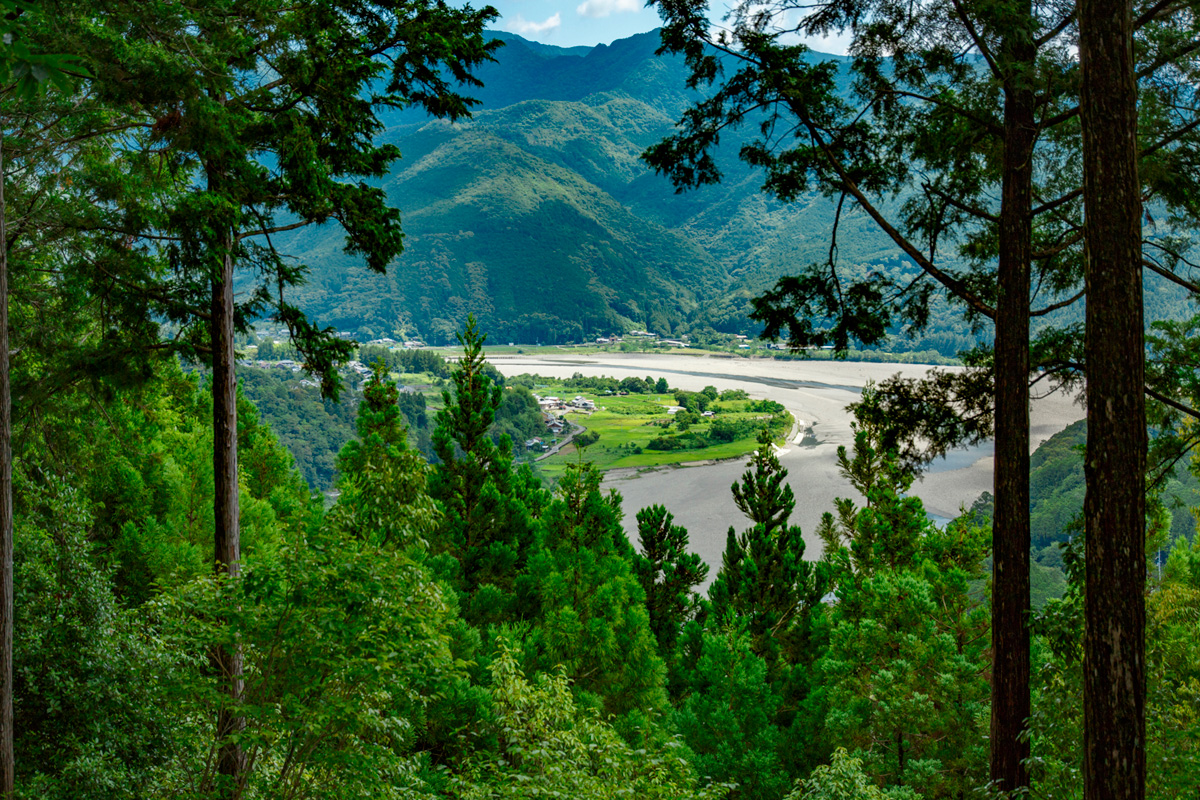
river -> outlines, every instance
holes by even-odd
[[[671,386],[695,392],[710,384],[719,390],[743,389],[752,396],[780,402],[813,434],[800,443],[790,442],[779,455],[797,502],[791,522],[801,525],[807,545],[806,558],[819,558],[821,545],[815,531],[823,511],[832,511],[835,497],[859,498],[839,472],[836,459],[838,445],[852,445],[851,416],[845,406],[858,399],[867,381],[878,382],[896,373],[915,378],[927,373],[929,366],[835,361],[782,361],[702,355],[665,355],[638,353],[608,353],[581,355],[548,349],[534,353],[488,357],[505,376],[529,372],[562,379],[576,372],[589,375],[666,377]],[[636,511],[654,503],[665,505],[689,532],[691,548],[709,564],[715,577],[730,525],[740,531],[749,523],[734,505],[730,488],[745,469],[745,460],[644,470],[614,470],[606,476],[605,485],[621,492],[625,529],[636,544]],[[991,491],[993,460],[991,444],[954,452],[935,463],[910,492],[921,498],[929,515],[942,519],[953,517],[985,491]],[[1057,392],[1031,400],[1031,444],[1032,448],[1086,414],[1074,399]]]

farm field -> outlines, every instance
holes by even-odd
[[[568,410],[562,413],[566,420],[600,436],[581,452],[573,443],[538,462],[540,470],[549,478],[560,476],[567,464],[588,460],[602,470],[647,468],[691,462],[739,458],[756,449],[758,432],[765,426],[771,429],[775,439],[782,442],[793,426],[792,416],[778,404],[749,399],[744,392],[728,393],[705,407],[714,414],[706,416],[684,410],[671,413],[671,408],[678,408],[676,397],[668,393],[608,395],[573,390],[550,383],[536,388],[540,394],[577,395],[596,404],[593,411]]]

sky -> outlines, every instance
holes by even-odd
[[[527,39],[564,47],[605,44],[659,27],[660,23],[657,8],[646,8],[643,0],[491,0],[490,4],[499,10],[501,18],[492,23],[492,27],[516,33]],[[808,41],[813,49],[828,53],[845,53],[845,43],[837,39]],[[724,10],[716,10],[713,16],[718,19]]]
[[[500,19],[492,23],[492,27],[516,33],[527,39],[565,47],[606,43],[660,27],[658,13],[655,8],[646,8],[641,0],[491,0],[491,4],[500,11]]]

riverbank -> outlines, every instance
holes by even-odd
[[[673,385],[691,392],[712,384],[719,390],[742,389],[754,397],[779,401],[810,434],[800,445],[793,440],[780,451],[780,461],[789,471],[788,481],[798,501],[792,520],[803,528],[810,558],[819,557],[820,543],[815,534],[822,512],[832,511],[835,497],[854,497],[854,492],[838,472],[836,454],[838,445],[852,446],[851,415],[844,407],[858,399],[867,381],[879,382],[894,374],[920,378],[932,367],[883,363],[741,359],[700,356],[607,353],[591,355],[538,353],[488,356],[505,376],[526,372],[565,378],[576,372],[590,376],[607,375],[618,378],[663,374]],[[730,487],[744,472],[745,458],[722,462],[607,472],[604,484],[621,492],[626,530],[636,542],[636,511],[655,503],[665,505],[689,531],[692,549],[716,570],[730,525],[741,531],[747,522],[733,504]],[[932,515],[951,518],[985,491],[991,491],[993,460],[991,446],[955,452],[935,464],[912,489]],[[1031,448],[1085,415],[1074,399],[1057,392],[1031,401]]]

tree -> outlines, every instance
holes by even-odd
[[[6,183],[3,151],[5,132],[0,126],[0,797],[11,798],[14,792],[13,675],[13,581],[12,406],[9,327],[9,233],[7,229],[7,206],[4,192]],[[45,82],[53,81],[62,92],[71,88],[63,69],[75,66],[73,57],[38,53],[31,49],[19,29],[20,16],[32,6],[19,0],[7,0],[2,5],[4,17],[0,24],[0,92],[30,98],[42,89]]]
[[[995,326],[995,347],[969,354],[968,365],[991,370],[983,381],[969,371],[962,379],[938,377],[934,387],[957,413],[938,415],[948,426],[932,439],[935,443],[996,434],[994,571],[993,778],[1004,791],[1028,785],[1021,727],[1029,712],[1028,561],[1028,391],[1031,368],[1073,379],[1083,370],[1077,330],[1044,327],[1030,351],[1030,321],[1082,298],[1082,234],[1076,62],[1072,56],[1074,10],[1023,2],[1012,4],[833,2],[802,7],[800,3],[740,4],[732,14],[733,28],[711,40],[701,5],[670,0],[661,4],[666,23],[663,49],[687,55],[695,87],[721,80],[715,92],[686,112],[680,133],[647,151],[647,160],[683,187],[720,179],[714,151],[723,136],[741,123],[758,124],[759,136],[741,148],[742,159],[765,172],[765,190],[788,202],[813,187],[838,200],[828,261],[781,281],[753,304],[769,338],[787,331],[792,347],[829,343],[843,351],[851,340],[879,343],[896,322],[918,330],[927,322],[930,298],[943,290],[975,325],[990,318]],[[1139,74],[1157,101],[1144,106],[1154,129],[1142,144],[1141,158],[1174,165],[1192,147],[1194,116],[1173,117],[1174,95],[1185,96],[1196,53],[1187,15],[1174,15],[1162,4],[1146,4],[1136,20],[1147,45],[1140,51]],[[874,272],[854,281],[843,279],[837,257],[837,232],[846,200],[864,211],[916,269],[902,281]],[[835,63],[813,60],[804,46],[786,44],[791,33],[817,35],[846,30],[853,36],[848,87]],[[1185,194],[1159,171],[1143,188],[1175,210],[1190,213]],[[1190,289],[1188,280],[1148,258],[1147,269]]]
[[[389,379],[386,365],[378,361],[373,366],[373,371],[363,388],[363,398],[359,407],[356,423],[358,438],[348,443],[338,455],[338,469],[344,476],[363,471],[372,461],[395,458],[406,449],[406,435],[398,402],[399,393],[395,383]]]
[[[598,441],[600,437],[599,431],[589,430],[576,435],[572,441],[579,454],[579,458],[581,463],[584,450]]]
[[[633,712],[643,714],[664,708],[668,703],[663,687],[666,670],[650,626],[645,594],[631,567],[633,551],[620,524],[620,497],[614,491],[605,496],[600,491],[601,474],[591,463],[569,466],[560,480],[555,498],[540,515],[542,530],[530,556],[525,576],[535,624],[525,641],[526,656],[543,672],[562,664],[578,690],[594,695],[609,713],[623,715]]]
[[[381,546],[402,547],[429,538],[436,528],[437,509],[426,491],[427,465],[420,455],[407,448],[396,386],[387,376],[386,366],[376,361],[373,374],[365,386],[356,422],[359,438],[348,442],[337,457],[340,495],[338,504],[329,514],[343,533]]]
[[[660,654],[672,653],[682,627],[694,609],[697,599],[692,589],[705,581],[709,569],[696,553],[688,553],[688,536],[686,528],[673,524],[673,515],[660,505],[654,505],[638,511],[637,516],[640,552],[634,555],[633,570],[644,590],[651,628],[658,642]]]
[[[171,271],[139,289],[153,299],[155,312],[179,327],[178,345],[184,353],[208,359],[212,372],[215,492],[215,561],[217,571],[236,576],[240,559],[236,430],[235,333],[268,310],[288,328],[309,369],[321,375],[324,392],[337,395],[336,361],[348,357],[352,345],[311,324],[283,293],[303,278],[305,266],[286,260],[276,247],[279,235],[308,224],[335,221],[346,231],[346,252],[363,257],[370,268],[382,272],[401,247],[398,213],[387,205],[383,193],[360,179],[381,177],[398,154],[394,147],[374,145],[371,137],[381,129],[377,111],[415,103],[451,119],[467,113],[470,102],[451,89],[451,82],[471,83],[470,70],[489,56],[481,29],[495,11],[458,10],[423,0],[393,0],[368,6],[339,0],[308,0],[282,8],[266,0],[254,0],[232,7],[220,2],[144,7],[136,15],[102,14],[92,20],[90,8],[67,4],[55,8],[54,25],[82,53],[104,101],[139,113],[142,132],[130,138],[129,164],[136,173],[170,172],[176,191],[136,209],[141,226],[128,246],[151,251],[164,242]],[[229,792],[239,785],[246,763],[236,742],[242,681],[240,652],[216,647],[213,667],[228,678],[230,703],[220,711],[217,730]],[[238,268],[251,268],[258,278],[235,304],[233,284]]]
[[[764,430],[758,437],[759,445],[741,482],[731,486],[736,505],[754,524],[740,535],[730,526],[721,568],[709,592],[712,619],[721,625],[730,614],[745,618],[755,653],[766,659],[772,679],[776,679],[781,665],[799,663],[809,614],[818,604],[823,592],[820,580],[812,564],[804,560],[805,543],[800,527],[787,524],[795,503],[791,488],[784,482],[788,473],[779,463],[770,434]]]
[[[176,679],[182,667],[178,653],[170,653],[160,636],[147,635],[143,611],[123,608],[113,590],[111,573],[93,563],[88,534],[95,524],[87,494],[58,477],[29,480],[22,472],[45,475],[39,464],[24,460],[15,477],[22,510],[16,526],[16,648],[14,664],[16,703],[15,765],[22,796],[58,800],[128,800],[153,794],[154,781],[180,747],[182,732],[171,724],[171,701],[165,687]]]
[[[454,617],[452,598],[419,561],[419,543],[374,541],[352,533],[366,527],[356,508],[344,507],[315,530],[287,540],[278,552],[247,558],[238,576],[207,575],[157,599],[150,607],[160,621],[161,634],[176,653],[199,654],[213,640],[231,649],[241,642],[247,660],[239,742],[252,769],[239,775],[235,797],[343,798],[427,796],[420,773],[423,757],[411,750],[427,709],[450,686],[461,669],[452,656],[449,633]],[[196,798],[229,794],[219,771],[221,754],[206,741],[205,722],[228,702],[225,681],[221,674],[192,669],[177,676],[169,687],[176,728],[192,735],[177,755],[175,792]]]
[[[773,439],[768,429],[762,429],[757,438],[759,446],[751,457],[750,468],[743,474],[741,483],[734,483],[731,488],[736,506],[755,524],[763,526],[767,535],[784,526],[795,506],[794,495],[790,486],[785,481],[789,472],[781,466],[774,452]]]
[[[716,780],[736,784],[732,797],[771,800],[782,797],[788,788],[789,779],[779,757],[784,738],[774,721],[781,703],[768,678],[768,666],[755,651],[742,619],[701,633],[700,655],[689,683],[689,691],[678,705],[673,719],[695,757],[694,762],[701,773]]]
[[[1145,737],[1145,518],[1146,429],[1142,286],[1142,192],[1138,174],[1137,76],[1134,55],[1132,3],[1122,0],[1082,0],[1079,10],[1085,221],[1086,274],[1088,295],[1085,343],[1087,374],[1088,443],[1085,464],[1085,546],[1084,729],[1085,797],[1089,800],[1141,800],[1145,794],[1146,766]]]
[[[929,520],[919,498],[907,496],[914,476],[898,463],[895,452],[883,450],[871,425],[858,424],[852,458],[843,447],[838,452],[842,475],[867,499],[861,509],[845,498],[836,500],[838,515],[824,514],[820,534],[825,546],[822,561],[837,599],[828,613],[829,645],[816,664],[818,694],[825,703],[822,738],[830,744],[852,747],[868,766],[868,773],[886,785],[916,787],[925,797],[957,796],[978,786],[982,732],[978,723],[987,696],[986,671],[987,609],[970,592],[971,583],[981,578],[989,533],[965,516],[940,529]]]
[[[439,539],[434,548],[457,560],[461,573],[454,576],[463,598],[464,616],[473,623],[508,621],[523,613],[515,604],[515,578],[524,565],[533,537],[529,512],[519,495],[522,486],[528,486],[527,473],[513,474],[510,438],[503,434],[494,442],[491,431],[503,399],[503,388],[490,376],[494,369],[486,362],[482,349],[487,336],[478,331],[473,315],[468,317],[465,331],[458,337],[465,350],[451,376],[455,392],[443,391],[443,408],[437,413],[437,426],[431,439],[439,462],[431,475],[430,492],[444,510]]]
[[[605,799],[632,796],[663,799],[715,800],[726,795],[730,787],[714,783],[700,786],[691,764],[680,758],[674,742],[664,744],[656,742],[635,749],[593,711],[580,707],[571,691],[566,673],[561,669],[527,678],[519,667],[519,655],[510,643],[501,639],[499,652],[490,665],[494,719],[491,724],[501,744],[498,754],[479,753],[454,780],[452,796],[464,800],[493,800],[555,796]]]

